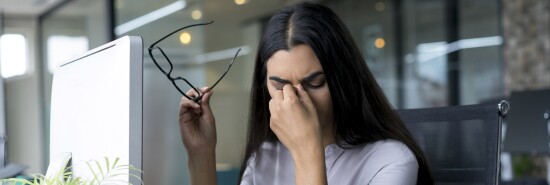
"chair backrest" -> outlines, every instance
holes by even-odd
[[[426,156],[436,184],[484,184],[489,185],[498,184],[499,180],[501,135],[501,123],[502,119],[507,113],[509,106],[505,100],[498,104],[484,104],[448,107],[419,109],[397,110],[407,127],[417,142],[423,150]]]

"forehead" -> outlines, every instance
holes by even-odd
[[[322,71],[322,67],[320,63],[313,50],[307,45],[299,45],[293,47],[289,50],[280,50],[276,52],[268,59],[266,67],[268,75],[305,75],[311,73],[311,72]]]

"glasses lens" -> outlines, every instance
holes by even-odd
[[[173,68],[172,64],[163,52],[163,50],[157,47],[158,48],[154,48],[151,52],[153,61],[158,68],[166,75],[170,75],[171,72]]]
[[[179,91],[189,99],[191,99],[193,100],[201,95],[199,89],[193,86],[183,78],[178,78],[174,80],[174,84]],[[190,96],[186,94],[188,90],[192,90],[192,92],[190,95]]]

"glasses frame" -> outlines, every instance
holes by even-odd
[[[168,37],[182,30],[193,27],[198,26],[208,25],[213,23],[213,21],[209,21],[211,22],[194,24],[182,27],[168,34],[152,44],[150,46],[148,49],[149,54],[154,63],[159,69],[172,83],[177,90],[185,97],[195,102],[199,102],[204,94],[194,86],[186,79],[180,76],[172,77],[173,65],[171,61],[162,49],[156,45]],[[154,49],[158,49],[168,63],[170,67],[169,71],[165,71],[160,65],[155,58],[152,53]],[[197,96],[189,96],[176,84],[176,80],[182,80],[190,86],[195,92]],[[239,48],[225,71],[221,76],[209,89],[213,89],[226,75],[233,64],[241,49]]]

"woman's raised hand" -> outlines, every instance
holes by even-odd
[[[211,109],[209,103],[210,98],[213,92],[208,88],[207,87],[200,89],[204,94],[198,103],[188,99],[186,97],[182,97],[179,109],[179,122],[182,141],[189,155],[201,155],[213,153],[214,154],[217,140],[216,135],[215,120]],[[191,97],[198,96],[194,90],[189,90],[186,94]]]
[[[300,84],[295,88],[288,84],[283,87],[283,90],[277,90],[269,103],[269,106],[271,114],[270,127],[277,136],[280,141],[288,148],[294,160],[296,181],[296,185],[311,184],[327,184],[324,150],[322,142],[322,133],[321,128],[315,107],[308,94]]]
[[[315,107],[308,94],[300,84],[295,89],[292,85],[286,84],[282,90],[277,90],[269,103],[269,107],[271,115],[270,123],[270,127],[280,140],[293,154],[307,152],[302,149],[312,149],[307,147],[310,146],[318,147],[322,145],[322,141],[321,128]]]

